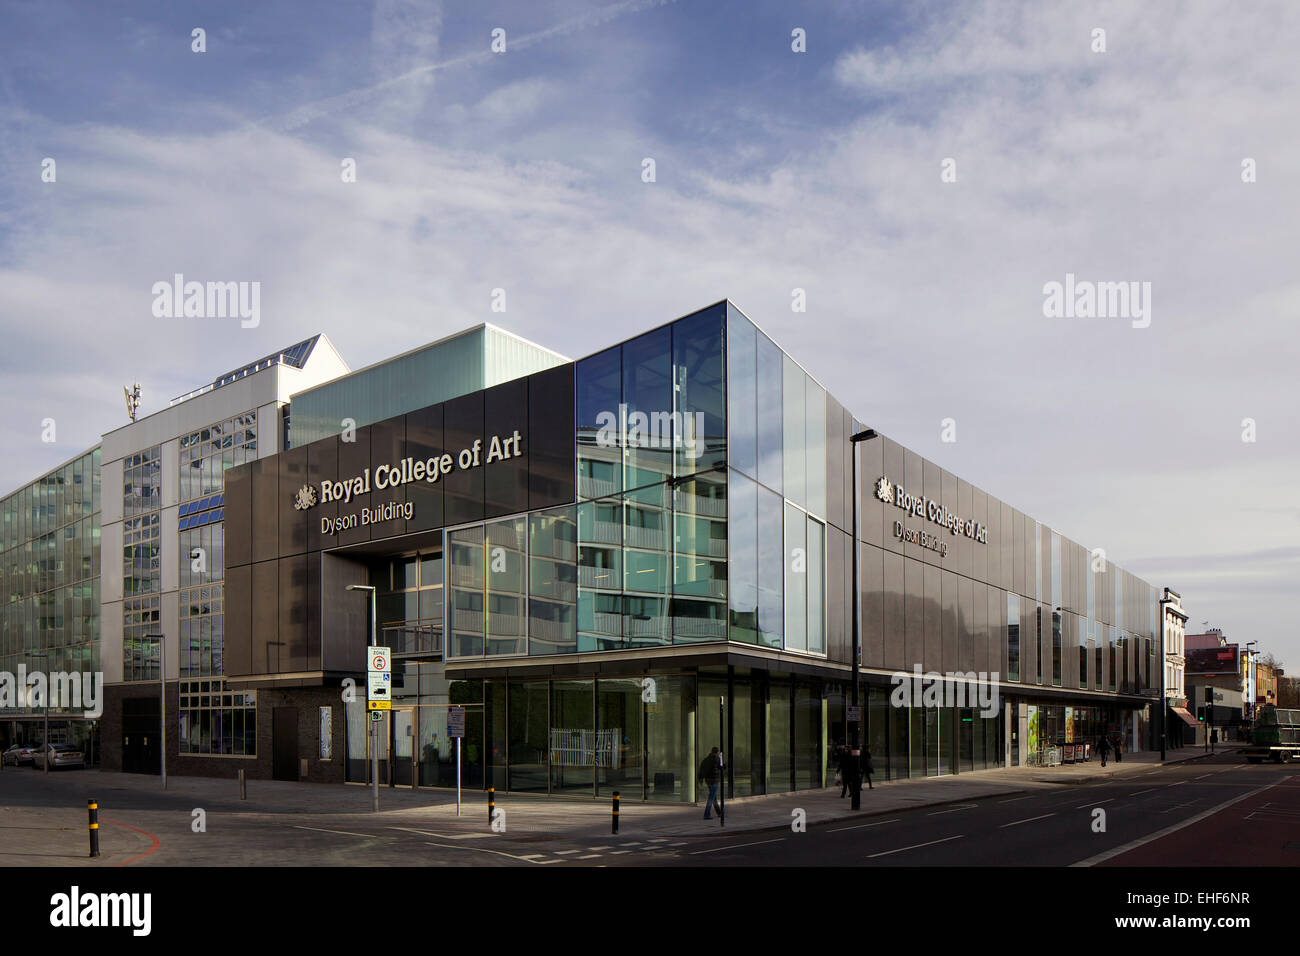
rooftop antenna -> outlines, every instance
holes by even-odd
[[[135,382],[130,390],[124,386],[123,389],[127,410],[131,422],[135,422],[141,395],[141,388],[140,383]]]

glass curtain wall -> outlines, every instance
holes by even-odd
[[[576,513],[574,649],[603,650],[727,639],[727,538],[726,427],[725,308],[718,304],[577,363],[577,455],[580,504]]]
[[[826,653],[825,564],[825,523],[827,507],[827,396],[824,390],[733,306],[727,306],[728,502],[733,510],[728,531],[731,598],[730,640],[821,655]]]
[[[641,679],[615,679],[596,681],[596,730],[598,738],[607,741],[607,746],[601,750],[602,759],[596,759],[597,795],[607,795],[617,791],[624,798],[641,798],[643,794],[643,692],[648,690]]]

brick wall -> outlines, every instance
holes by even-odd
[[[258,690],[257,695],[257,756],[216,756],[183,754],[179,752],[178,723],[179,701],[178,684],[167,683],[167,767],[169,775],[235,778],[239,769],[245,769],[248,779],[272,779],[273,741],[273,712],[275,707],[294,707],[297,711],[297,758],[307,758],[307,781],[322,783],[343,783],[345,770],[344,763],[346,724],[343,705],[337,688],[325,687]],[[100,723],[101,765],[105,771],[122,771],[122,713],[124,700],[138,698],[158,700],[157,685],[130,685],[106,686],[104,710]],[[319,709],[322,705],[333,707],[331,760],[319,760]]]

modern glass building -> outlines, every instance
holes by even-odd
[[[224,628],[219,671],[227,689],[254,702],[256,750],[211,771],[363,784],[370,770],[363,682],[371,605],[352,585],[374,587],[379,644],[391,647],[396,664],[393,709],[379,725],[380,780],[393,786],[434,786],[456,780],[447,710],[466,707],[463,774],[470,786],[678,801],[697,800],[696,766],[714,744],[728,753],[728,793],[739,796],[824,786],[834,744],[846,738],[854,646],[852,595],[859,587],[862,725],[879,769],[894,778],[1079,758],[1102,733],[1124,738],[1126,750],[1150,746],[1150,714],[1159,694],[1158,595],[1152,586],[882,435],[857,445],[859,488],[852,487],[850,438],[865,426],[731,303],[724,301],[572,363],[531,344],[514,344],[517,374],[491,373],[441,392],[411,387],[382,363],[292,398],[290,447],[224,471]],[[455,365],[435,344],[417,355],[424,367]]]
[[[100,671],[100,515],[101,509],[100,448],[96,447],[47,473],[0,501],[0,644],[0,671],[16,677],[20,671],[78,673]],[[40,744],[47,717],[44,706],[14,689],[14,700],[0,703],[0,743]],[[51,742],[81,746],[91,762],[96,761],[92,723],[64,708],[53,707],[48,714]]]

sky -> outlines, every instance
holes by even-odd
[[[1192,632],[1211,625],[1300,669],[1300,636],[1291,619],[1300,573],[1300,334],[1300,133],[1299,8],[1294,3],[778,2],[771,0],[403,0],[200,4],[0,0],[0,477],[0,494],[71,458],[126,421],[121,387],[140,381],[143,416],[222,373],[323,330],[354,369],[486,320],[575,358],[728,296],[865,423],[1160,587],[1180,591]],[[153,285],[178,273],[197,281],[259,281],[261,320],[155,317]],[[1146,315],[1046,314],[1049,283],[1139,283]]]

